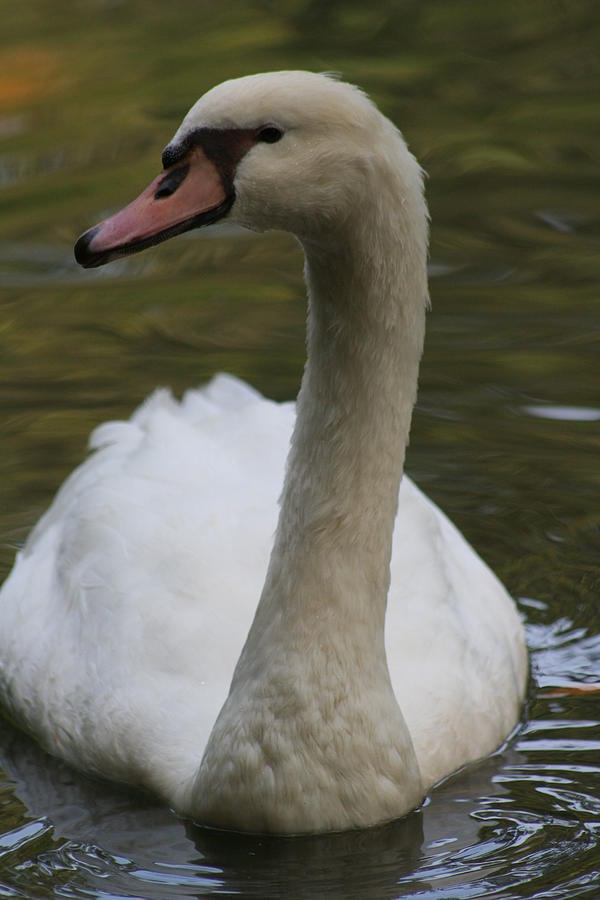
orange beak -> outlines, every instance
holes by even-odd
[[[208,158],[200,147],[195,146],[185,157],[156,177],[146,189],[126,207],[87,231],[76,242],[74,250],[76,261],[87,268],[100,266],[116,258],[137,252],[183,232],[214,222],[227,214],[235,198],[232,186],[227,189],[214,162]]]

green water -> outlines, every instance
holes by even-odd
[[[457,524],[520,600],[532,653],[532,681],[522,729],[498,754],[445,782],[419,811],[385,829],[327,838],[272,840],[226,836],[193,827],[146,798],[85,780],[39,751],[31,742],[0,722],[0,897],[191,897],[233,893],[250,897],[438,898],[513,897],[567,898],[600,896],[600,695],[552,697],[548,687],[600,679],[600,517],[598,512],[600,429],[600,114],[600,9],[596,2],[482,2],[455,0],[246,3],[29,0],[25,5],[2,4],[0,58],[0,578],[8,572],[16,548],[85,451],[86,435],[98,421],[127,415],[157,385],[170,385],[177,394],[223,369],[239,374],[273,398],[293,397],[303,366],[304,295],[300,252],[291,237],[194,233],[102,270],[83,273],[71,258],[74,237],[133,196],[160,170],[160,153],[195,97],[226,77],[281,67],[336,71],[365,88],[398,125],[429,174],[427,190],[432,218],[431,271],[432,310],[407,466],[417,481]]]

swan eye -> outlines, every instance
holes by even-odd
[[[281,139],[283,135],[283,132],[274,126],[269,126],[260,130],[257,136],[257,140],[268,143],[275,143]]]

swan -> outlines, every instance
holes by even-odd
[[[0,697],[4,711],[53,753],[85,772],[151,789],[180,813],[208,826],[290,834],[368,827],[410,812],[440,778],[497,748],[519,721],[528,668],[522,623],[504,587],[444,515],[402,472],[429,304],[426,271],[428,223],[420,168],[395,127],[359,89],[324,74],[277,71],[228,81],[210,90],[191,108],[163,154],[163,171],[135,201],[84,234],[74,247],[77,261],[90,268],[223,218],[258,232],[279,228],[294,233],[304,249],[308,293],[307,360],[297,404],[272,402],[234,378],[222,374],[178,401],[160,389],[125,422],[106,422],[91,434],[91,455],[67,480],[23,547],[0,595]]]

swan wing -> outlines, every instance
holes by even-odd
[[[0,594],[0,688],[14,717],[38,736],[46,747],[74,764],[116,779],[147,784],[173,801],[178,786],[195,775],[212,725],[224,700],[260,594],[277,519],[277,502],[294,415],[293,404],[275,404],[231,376],[218,376],[203,389],[188,392],[179,404],[166,390],[156,391],[127,421],[102,424],[90,438],[95,452],[69,477],[30,536]]]
[[[398,514],[395,524],[391,570],[391,584],[386,623],[386,647],[392,684],[410,731],[426,788],[463,764],[489,754],[499,746],[518,719],[527,680],[528,664],[523,629],[515,604],[500,581],[441,510],[421,492],[406,475],[401,482]]]

